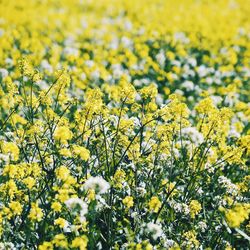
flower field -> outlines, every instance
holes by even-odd
[[[0,0],[0,250],[45,250],[58,249],[169,250],[192,249],[211,250],[250,249],[250,32],[250,0],[59,0]]]

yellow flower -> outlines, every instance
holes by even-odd
[[[120,169],[119,169],[115,172],[113,180],[114,181],[114,185],[116,188],[120,188],[121,190],[122,186],[122,185],[125,180],[126,174],[124,170]]]
[[[148,205],[149,205],[149,209],[154,212],[157,213],[159,210],[161,206],[161,203],[157,196],[153,196],[149,202]]]
[[[53,250],[54,249],[53,244],[53,243],[45,241],[45,243],[44,241],[42,245],[39,245],[38,250]]]
[[[184,238],[187,240],[186,247],[187,245],[187,249],[194,249],[192,248],[196,249],[198,248],[200,244],[196,237],[196,232],[191,230],[192,231],[188,231],[183,234]]]
[[[133,197],[129,196],[126,196],[122,201],[125,206],[129,209],[131,206],[132,208],[134,204]]]
[[[54,139],[59,141],[63,141],[61,142],[65,143],[69,140],[72,139],[73,135],[73,134],[67,126],[58,126],[55,131],[54,134]]]
[[[68,248],[68,243],[66,238],[65,235],[61,234],[57,234],[57,236],[56,234],[53,240],[53,243],[58,247],[64,248]]]
[[[31,177],[28,177],[24,179],[23,182],[26,186],[30,189],[35,185],[36,181],[35,179]]]
[[[156,97],[158,93],[157,88],[154,84],[149,84],[151,85],[142,88],[139,92],[141,95],[143,99],[147,99],[148,98],[152,99]]]
[[[249,218],[250,210],[250,204],[246,204],[244,203],[242,204],[237,204],[231,209],[229,209],[225,210],[225,217],[227,222],[229,226],[233,228],[235,227],[239,227],[241,223],[248,219]]]
[[[73,248],[79,248],[81,250],[86,250],[87,248],[88,240],[87,236],[83,235],[84,236],[77,237],[72,241],[71,246]]]
[[[57,178],[63,181],[66,181],[70,175],[70,170],[65,166],[61,166],[56,170],[56,174]]]
[[[6,184],[6,185],[8,188],[8,193],[10,197],[10,198],[14,198],[13,197],[18,191],[18,189],[15,182],[13,181],[15,180],[10,179],[12,180],[9,180]]]
[[[201,208],[201,204],[196,200],[192,200],[189,205],[190,213],[191,218],[195,218],[195,214],[196,215],[200,212]]]
[[[210,111],[215,109],[215,107],[211,98],[207,97],[209,98],[206,98],[202,100],[196,105],[195,109],[196,109],[198,113],[205,114],[206,114]]]
[[[28,62],[26,58],[25,59],[24,57],[20,59],[19,62],[19,66],[22,74],[26,76],[32,76],[34,73],[34,71],[32,67],[29,62]]]
[[[19,157],[19,150],[18,146],[14,143],[10,142],[4,142],[3,147],[2,149],[4,154],[10,154],[11,158],[15,161],[17,161]]]
[[[56,202],[56,201],[52,203],[51,208],[56,212],[60,212],[62,207],[61,203],[60,202]]]
[[[59,153],[63,156],[67,157],[71,157],[72,155],[69,149],[65,148],[63,148],[59,150]]]
[[[67,220],[66,220],[62,218],[59,218],[55,220],[54,223],[54,224],[60,226],[58,227],[63,228],[68,225],[68,224]]]
[[[73,145],[73,153],[81,158],[82,160],[87,161],[89,159],[90,155],[90,154],[89,150],[84,147],[76,145]]]
[[[95,200],[95,190],[93,189],[89,189],[88,194],[88,200],[91,201]]]
[[[12,201],[9,205],[9,207],[14,215],[20,215],[22,212],[22,207],[20,203],[16,201]]]
[[[28,218],[29,218],[33,221],[38,221],[38,222],[42,220],[43,216],[43,212],[41,208],[40,209],[37,203],[33,203],[31,204],[31,208]]]

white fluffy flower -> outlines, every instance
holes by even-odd
[[[182,87],[188,91],[190,91],[194,90],[194,83],[191,81],[187,81],[189,80],[186,81],[182,83]]]
[[[131,47],[133,43],[128,37],[123,36],[121,39],[121,42],[124,47],[127,48]]]
[[[8,71],[6,69],[2,68],[0,68],[0,74],[2,77],[3,78],[4,78],[8,76]]]
[[[189,138],[191,141],[193,143],[198,146],[199,145],[204,141],[204,138],[202,134],[194,127],[186,127],[188,128],[183,128],[181,132],[182,132],[182,136],[185,138]]]
[[[66,201],[65,202],[66,205],[68,209],[72,210],[77,209],[79,209],[80,213],[80,220],[83,221],[85,220],[85,215],[86,215],[88,211],[88,207],[86,203],[82,200],[78,198],[71,198]]]
[[[101,177],[97,176],[98,177],[91,177],[85,182],[84,187],[85,190],[92,189],[93,189],[98,193],[102,194],[107,192],[110,187],[110,184]]]
[[[154,240],[155,240],[161,236],[163,232],[162,229],[161,225],[153,223],[154,222],[149,222],[147,225],[146,232],[151,234]]]
[[[77,48],[71,47],[67,46],[69,47],[65,47],[63,51],[64,54],[67,55],[78,56],[79,54],[79,52]]]
[[[205,231],[207,228],[207,224],[205,222],[201,221],[198,223],[198,228],[202,231],[200,232],[205,232]]]
[[[156,56],[156,59],[158,63],[162,66],[164,66],[166,58],[165,57],[164,51],[160,51]]]
[[[205,65],[202,65],[197,68],[197,72],[199,76],[200,78],[201,76],[201,78],[206,76],[208,72],[208,70]]]
[[[47,72],[51,73],[53,72],[53,68],[49,63],[47,60],[42,60],[41,64],[41,68],[44,70],[49,71]]]
[[[226,188],[226,189],[229,194],[236,195],[238,194],[238,188],[235,184],[231,182],[232,181],[224,176],[219,176],[218,180],[219,184],[221,184],[222,187]]]

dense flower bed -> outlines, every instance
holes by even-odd
[[[71,0],[1,0],[0,5],[0,249],[129,249],[133,250],[170,249],[249,249],[250,233],[249,215],[250,211],[249,195],[250,117],[250,0],[227,0],[178,0],[94,0],[79,1]]]

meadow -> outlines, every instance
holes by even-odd
[[[115,0],[0,0],[0,250],[100,249],[127,250],[180,250],[184,249],[219,250],[250,249],[250,81],[250,0]]]

